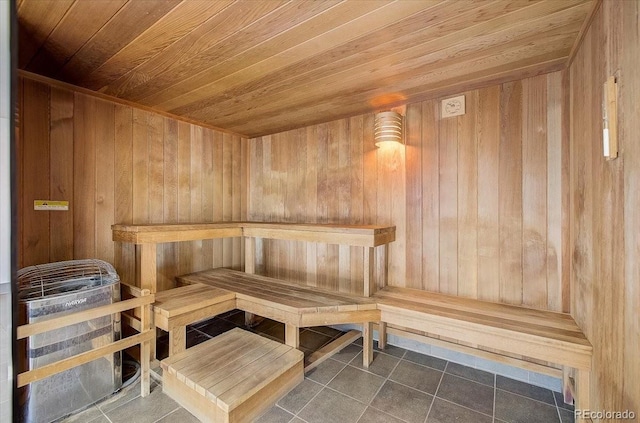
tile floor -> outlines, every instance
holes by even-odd
[[[359,339],[307,374],[303,382],[257,420],[258,423],[322,423],[379,422],[438,423],[460,422],[489,423],[516,422],[565,423],[574,421],[572,407],[564,405],[560,394],[549,390],[436,358],[391,346],[383,351],[375,350],[373,365],[366,371],[362,367],[362,347]],[[163,393],[160,385],[153,383],[151,396],[144,398],[139,397],[139,384],[135,384],[78,414],[67,418],[64,422],[188,423],[197,421],[194,417]],[[194,345],[244,323],[244,313],[234,311],[188,328],[188,346]],[[341,334],[336,329],[322,327],[302,330],[301,335],[301,348],[307,355]],[[276,322],[266,320],[251,330],[273,339],[284,340],[284,327]],[[161,336],[158,340],[158,356],[166,354],[168,339]]]

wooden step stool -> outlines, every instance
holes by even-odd
[[[232,330],[168,358],[161,362],[163,373],[163,391],[203,422],[249,422],[260,415],[303,380],[303,353],[291,347],[250,332],[237,328]]]

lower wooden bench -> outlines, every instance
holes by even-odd
[[[591,366],[592,346],[574,320],[569,314],[538,310],[522,307],[451,296],[407,288],[386,287],[374,294],[380,314],[379,336],[381,348],[386,344],[386,324],[425,332],[450,339],[562,365],[564,370],[565,400],[569,402],[568,389],[576,401],[576,408],[589,408],[589,378]]]
[[[163,360],[161,364],[163,371],[163,391],[199,419],[204,422],[215,422],[226,423],[251,421],[260,415],[303,380],[303,353],[294,348],[237,328]]]
[[[186,326],[204,319],[235,309],[235,293],[226,290],[201,284],[193,284],[159,292],[155,295],[155,302],[153,306],[155,327],[169,332],[169,356],[175,354],[186,349]]]

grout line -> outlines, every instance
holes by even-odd
[[[493,412],[492,410],[493,418],[494,423],[496,419],[496,408],[497,388],[497,376],[494,374],[493,380],[494,378],[493,391]]]
[[[449,365],[449,361],[447,361],[443,370],[442,371],[441,377],[439,381],[438,385],[433,395],[433,398],[426,415],[424,423],[428,422],[427,421],[432,408],[435,402],[435,399],[438,398],[437,395],[441,385],[443,379],[447,369]]]
[[[560,413],[560,407],[559,407],[557,399],[555,395],[551,395],[553,396],[556,407],[556,409],[558,416],[558,421],[561,423],[562,423],[562,417]]]

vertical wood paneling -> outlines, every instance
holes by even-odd
[[[439,137],[439,239],[440,243],[439,262],[439,292],[456,295],[458,291],[458,196],[458,127],[457,118],[440,119]]]
[[[73,209],[74,229],[74,236],[73,255],[75,259],[94,258],[96,253],[96,232],[96,145],[95,132],[97,115],[96,114],[96,99],[86,95],[75,93],[74,139],[79,141],[74,143],[74,159],[73,163],[74,173],[74,200],[75,205]]]
[[[566,163],[566,121],[560,107],[563,96],[562,73],[555,73],[466,92],[466,115],[441,119],[439,99],[408,105],[406,111],[406,147],[397,149],[375,147],[373,139],[373,113],[307,127],[303,133],[289,131],[251,140],[250,192],[261,200],[250,201],[249,215],[257,219],[290,221],[304,217],[307,222],[346,222],[396,225],[397,240],[389,246],[389,284],[557,310],[565,294],[565,268],[553,254],[566,255],[566,245],[563,241],[563,188],[568,182]],[[265,241],[262,245],[267,274],[341,291],[361,292],[363,276],[360,272],[362,251],[318,244],[307,245],[303,271],[299,267],[303,253],[295,243]],[[377,259],[377,275],[383,275],[386,263]],[[305,157],[305,171],[300,171],[301,155]],[[302,214],[298,198],[307,203]]]
[[[229,135],[226,149],[231,154],[223,155],[223,133],[148,112],[26,79],[20,79],[19,97],[26,97],[19,105],[20,122],[24,123],[24,141],[20,146],[25,152],[19,156],[21,211],[20,220],[23,224],[19,258],[23,266],[67,259],[98,258],[113,263],[124,282],[135,283],[135,250],[132,245],[112,242],[111,225],[117,223],[163,223],[223,220],[223,203],[229,207],[229,218],[239,218],[243,215],[242,197],[247,195],[242,180],[247,140]],[[214,265],[214,258],[219,257],[216,265],[222,265],[223,254],[233,257],[233,266],[241,268],[243,257],[239,245],[226,246],[207,241],[201,245],[191,242],[161,246],[157,255],[159,286],[164,289],[174,286],[174,276]],[[70,200],[70,212],[33,212],[33,199]],[[227,170],[229,191],[223,191],[223,168]]]
[[[440,211],[439,204],[440,188],[439,141],[440,137],[439,126],[439,102],[432,100],[423,102],[422,109],[422,132],[421,136],[422,162],[422,198],[422,261],[422,288],[431,291],[439,291],[440,269]]]
[[[53,200],[62,200],[69,201],[69,212],[50,213],[50,246],[49,259],[51,262],[69,260],[73,258],[73,202],[69,200],[73,197],[73,167],[68,165],[73,162],[73,116],[74,110],[73,93],[52,87],[51,92],[51,118],[50,141],[50,193],[49,197]]]
[[[640,410],[640,400],[638,352],[640,348],[640,330],[638,312],[640,308],[639,234],[640,208],[639,185],[640,153],[637,136],[640,130],[639,109],[637,99],[640,95],[640,80],[638,44],[639,10],[637,2],[618,2],[605,0],[597,12],[570,68],[570,154],[571,158],[570,197],[570,240],[572,313],[594,347],[591,387],[591,409],[622,410]],[[618,141],[621,148],[617,159],[607,162],[602,155],[602,125],[601,112],[603,82],[611,75],[616,76],[618,87]]]
[[[500,301],[513,304],[522,304],[522,282],[523,278],[522,257],[522,132],[522,83],[518,81],[504,84],[502,88],[500,107],[501,131],[499,157],[499,214],[500,228],[499,232],[500,240]]]
[[[536,77],[523,80],[522,176],[523,222],[523,303],[536,308],[545,308],[547,304],[547,181],[547,120],[546,77]]]
[[[477,275],[478,263],[478,233],[477,229],[478,213],[478,159],[476,113],[478,105],[478,91],[466,93],[466,114],[458,118],[458,188],[457,192],[458,220],[458,274],[457,278],[458,290],[458,295],[467,297],[478,298],[478,279]]]
[[[49,261],[50,240],[49,233],[49,212],[34,210],[34,200],[47,200],[49,196],[50,185],[49,178],[50,154],[49,137],[49,101],[50,91],[48,86],[32,81],[24,80],[23,107],[21,118],[21,139],[23,146],[22,186],[23,192],[21,200],[24,217],[24,222],[22,236],[22,262],[24,266],[41,263]]]
[[[95,147],[96,157],[95,168],[96,194],[95,217],[96,258],[111,261],[114,254],[114,243],[109,225],[99,225],[98,222],[108,222],[115,221],[115,176],[113,163],[115,159],[115,109],[114,104],[103,101],[97,101],[95,105],[96,116],[95,127]]]
[[[498,113],[485,113],[489,110],[499,110],[500,100],[500,87],[495,86],[479,90],[478,105],[476,112],[477,119],[478,155],[478,253],[478,297],[484,300],[498,302],[500,298],[500,270],[499,205],[500,117]]]

